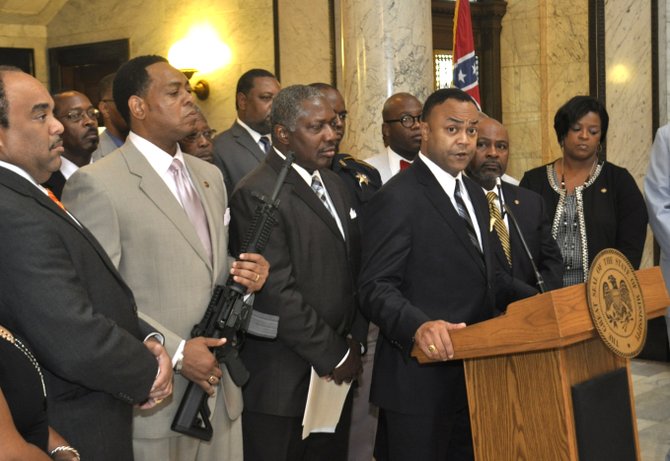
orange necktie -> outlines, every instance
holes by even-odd
[[[49,198],[64,211],[67,211],[62,203],[54,194],[49,188],[46,188]]]

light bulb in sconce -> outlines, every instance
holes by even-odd
[[[216,31],[212,26],[206,24],[192,27],[184,38],[173,44],[168,53],[168,60],[170,64],[182,71],[189,80],[196,73],[203,74],[214,71],[226,66],[232,59],[231,49],[221,41]],[[193,84],[192,88],[197,97],[202,100],[207,99],[209,92],[209,84],[201,78],[197,83]]]

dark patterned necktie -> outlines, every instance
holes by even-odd
[[[480,246],[479,241],[477,237],[472,220],[468,211],[465,205],[461,192],[460,180],[457,179],[455,188],[454,193],[454,197],[457,205],[457,209],[458,213],[464,221],[467,229],[468,236],[471,242],[480,254],[483,252]]]
[[[312,178],[311,187],[324,205],[331,215],[335,218],[335,211],[331,207],[327,200],[324,187],[321,181],[317,175],[313,175]]]
[[[511,249],[509,233],[497,205],[496,206],[497,194],[493,191],[489,191],[487,194],[487,199],[489,203],[489,207],[491,222],[491,227],[495,229],[502,246],[504,253],[509,264],[511,267]]]
[[[264,153],[267,154],[269,153],[271,145],[271,142],[268,136],[261,136],[259,143]]]

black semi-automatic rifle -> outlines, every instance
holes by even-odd
[[[246,287],[234,281],[231,274],[224,285],[217,285],[202,320],[192,328],[191,337],[227,338],[227,342],[213,351],[221,364],[225,365],[233,381],[239,386],[243,386],[249,378],[249,373],[239,357],[239,351],[245,333],[267,338],[275,338],[277,334],[278,320],[276,316],[260,313],[245,301]],[[275,216],[279,203],[278,197],[285,178],[294,159],[294,154],[289,152],[276,181],[272,195],[269,199],[256,191],[251,194],[261,201],[254,213],[251,225],[245,236],[243,246],[240,253],[262,253],[268,241],[274,225],[277,221]],[[190,381],[171,426],[172,430],[207,441],[212,438],[212,430],[206,392],[197,384]]]

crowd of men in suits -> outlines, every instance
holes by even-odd
[[[240,76],[236,97],[237,118],[230,128],[217,136],[194,103],[187,78],[160,56],[139,56],[101,82],[98,109],[85,94],[69,90],[51,96],[37,80],[15,68],[0,68],[0,215],[0,323],[29,339],[44,370],[51,423],[86,460],[344,460],[473,459],[473,453],[462,363],[455,361],[449,332],[499,315],[511,301],[538,293],[535,276],[508,214],[514,213],[549,290],[561,285],[562,261],[540,196],[502,181],[510,148],[507,132],[500,123],[483,115],[468,94],[456,89],[437,90],[423,104],[408,92],[392,95],[381,110],[385,150],[362,162],[365,152],[341,153],[347,114],[342,94],[329,84],[295,85],[283,89],[273,74],[256,68]],[[247,336],[239,354],[251,374],[245,387],[237,386],[212,352],[225,340],[190,336],[191,327],[201,318],[215,285],[224,284],[230,274],[247,289],[255,310],[279,317],[276,339]],[[171,431],[171,423],[189,382],[205,390],[214,436],[208,442]],[[307,397],[322,381],[332,388],[356,383],[339,403],[337,424],[325,431],[302,434]],[[271,196],[288,155],[296,157],[281,186],[274,226],[263,254],[241,253],[261,195]],[[414,345],[441,364],[421,367],[409,354]],[[107,129],[97,136],[99,114]]]

